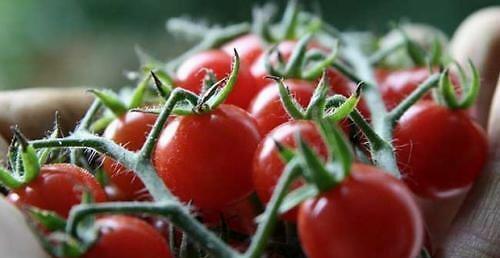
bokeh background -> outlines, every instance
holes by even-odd
[[[70,86],[109,87],[116,88],[128,83],[123,75],[124,71],[136,69],[139,65],[133,47],[139,45],[155,56],[165,60],[179,53],[189,47],[187,43],[168,35],[165,29],[165,20],[170,17],[184,16],[214,24],[225,24],[247,20],[251,18],[251,7],[256,4],[262,4],[269,1],[231,0],[95,0],[0,0],[0,90],[26,87],[47,86],[66,87]],[[431,24],[443,30],[447,35],[451,35],[460,22],[469,14],[476,10],[489,5],[499,4],[500,0],[360,0],[341,1],[325,0],[310,1],[303,0],[302,3],[310,8],[320,10],[324,18],[341,29],[358,30],[374,30],[381,33],[387,30],[389,22],[403,19]],[[272,1],[282,8],[286,1]]]

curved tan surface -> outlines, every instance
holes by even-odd
[[[473,187],[460,210],[450,232],[446,243],[439,257],[448,258],[495,258],[500,257],[500,90],[497,90],[492,102],[491,111],[488,128],[488,135],[490,144],[489,161],[481,177]],[[497,85],[500,87],[500,77]]]
[[[0,257],[5,258],[50,258],[43,249],[27,225],[24,217],[19,210],[7,201],[4,197],[0,197],[0,232],[2,232],[0,235]]]
[[[483,9],[476,12],[463,21],[454,34],[450,46],[450,53],[454,59],[463,65],[467,65],[468,58],[470,58],[479,70],[482,82],[482,86],[477,105],[477,119],[482,126],[486,127],[491,100],[500,71],[500,6],[496,6]]]
[[[0,92],[0,135],[3,135],[5,139],[10,139],[11,135],[10,128],[13,125],[18,125],[22,132],[29,138],[39,138],[45,135],[48,130],[52,129],[54,118],[54,113],[58,110],[61,116],[61,123],[66,132],[71,130],[84,113],[92,101],[92,96],[82,88],[58,89],[60,88],[35,88],[21,90]]]

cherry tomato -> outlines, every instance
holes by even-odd
[[[259,198],[263,203],[267,203],[270,199],[277,183],[282,173],[285,165],[276,149],[274,141],[278,141],[285,146],[296,147],[295,136],[297,132],[304,138],[309,145],[315,149],[317,153],[326,158],[328,153],[322,138],[313,122],[307,121],[300,121],[296,120],[285,123],[271,131],[261,142],[257,148],[254,159],[253,168],[253,180],[256,192]],[[297,211],[294,209],[284,215],[283,219],[292,222],[296,221]],[[296,188],[303,184],[298,181],[292,188]]]
[[[265,135],[274,128],[292,119],[285,110],[280,99],[279,88],[275,83],[271,83],[261,90],[255,98],[249,108],[250,114],[255,118],[260,131],[261,135]],[[310,82],[299,80],[287,80],[284,82],[288,87],[291,94],[303,108],[307,106],[313,94],[315,85]]]
[[[138,151],[143,145],[157,118],[157,115],[138,112],[129,112],[119,118],[114,120],[106,129],[103,136],[117,143],[122,145],[127,149],[131,151]],[[112,186],[114,186],[118,192],[116,199],[121,200],[135,200],[145,196],[147,193],[141,180],[136,176],[134,172],[127,169],[117,162],[109,158],[104,157],[103,160],[103,169],[107,174]]]
[[[154,153],[154,164],[158,173],[170,190],[184,202],[191,202],[202,210],[219,211],[231,204],[249,195],[252,191],[252,162],[253,154],[260,139],[260,135],[254,120],[247,112],[235,106],[224,104],[207,114],[178,117],[166,126],[161,135]]]
[[[259,56],[263,52],[264,48],[262,41],[258,35],[254,34],[248,34],[239,37],[223,45],[221,49],[229,55],[234,55],[234,50],[235,48],[240,56],[241,61],[247,64],[247,65],[251,65]]]
[[[206,74],[206,69],[211,69],[219,80],[231,73],[232,57],[221,50],[211,50],[197,54],[185,60],[177,70],[177,83],[181,87],[196,93],[200,93],[203,80]],[[240,65],[237,81],[231,93],[225,103],[228,104],[232,104],[240,107],[246,109],[252,99],[258,91],[253,77],[249,69],[246,64],[242,62]]]
[[[395,129],[394,134],[398,164],[405,182],[415,193],[424,197],[434,198],[452,196],[461,192],[470,187],[479,174],[486,161],[487,153],[487,139],[484,132],[476,123],[471,120],[465,110],[453,110],[430,101],[423,101],[410,108],[402,117]]]
[[[70,210],[73,206],[81,203],[81,199],[83,192],[88,191],[93,197],[95,202],[102,202],[106,201],[106,196],[102,188],[92,174],[85,170],[76,166],[69,164],[51,164],[42,166],[40,173],[35,180],[24,186],[9,193],[8,199],[19,206],[30,205],[42,209],[52,211],[65,218],[67,218]]]
[[[420,212],[409,190],[400,181],[388,174],[372,166],[361,164],[353,164],[351,174],[347,179],[335,188],[301,204],[298,216],[298,231],[300,240],[307,257],[314,258],[360,258],[374,258],[378,257],[391,258],[410,258],[417,257],[423,242],[424,228]]]
[[[100,230],[100,234],[98,239],[82,257],[85,258],[113,258],[117,257],[124,258],[136,258],[140,257],[157,258],[171,258],[172,256],[165,240],[152,226],[137,218],[120,215],[97,218],[96,223]]]

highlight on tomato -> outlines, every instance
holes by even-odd
[[[395,129],[394,134],[398,164],[403,175],[402,179],[416,194],[429,198],[442,198],[462,193],[471,186],[480,173],[486,162],[488,145],[486,135],[483,129],[472,120],[465,110],[455,110],[428,100],[413,105],[401,118]]]

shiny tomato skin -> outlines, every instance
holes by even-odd
[[[249,112],[255,119],[260,131],[263,136],[276,127],[292,119],[285,110],[280,99],[279,89],[277,83],[271,83],[265,87],[257,94],[249,108]],[[287,86],[291,94],[304,109],[308,104],[313,94],[315,85],[310,82],[299,80],[285,80],[284,82]]]
[[[137,218],[119,215],[101,217],[96,220],[96,226],[100,228],[100,233],[98,239],[82,257],[85,258],[113,258],[117,257],[124,258],[169,258],[173,257],[165,240],[152,226]]]
[[[301,204],[298,216],[298,227],[299,237],[303,248],[308,258],[362,258],[410,258],[417,257],[423,242],[424,229],[423,222],[420,212],[410,192],[405,185],[395,178],[373,166],[361,164],[353,164],[350,176],[338,186],[320,195]]]
[[[240,57],[241,61],[249,65],[250,65],[261,55],[264,50],[264,46],[259,36],[255,34],[247,34],[236,38],[224,44],[221,49],[227,54],[232,56],[234,53],[234,49],[236,49]]]
[[[444,106],[439,105],[432,101],[422,101],[409,109],[402,117],[395,128],[394,135],[398,165],[402,173],[404,182],[417,194],[423,197],[434,198],[452,196],[464,191],[471,186],[481,171],[486,161],[488,145],[485,133],[468,115],[466,111],[460,110],[452,110]]]
[[[9,200],[21,207],[25,205],[33,206],[42,209],[52,211],[66,219],[72,207],[81,203],[82,194],[87,190],[93,197],[95,202],[102,202],[106,201],[106,196],[104,191],[92,174],[85,170],[74,165],[73,164],[50,164],[42,166],[40,173],[36,179],[25,186],[10,192],[8,196]]]
[[[254,120],[247,112],[235,106],[223,104],[211,112],[200,115],[185,116],[174,119],[162,132],[153,156],[153,161],[159,175],[172,192],[184,202],[191,202],[196,207],[202,210],[219,211],[249,195],[253,191],[252,180],[252,160],[255,149],[260,139],[260,135]]]
[[[129,112],[121,117],[114,120],[106,129],[103,136],[123,146],[130,151],[139,151],[143,145],[157,118],[158,115],[138,112]],[[102,167],[109,179],[113,187],[117,189],[116,199],[121,200],[136,200],[147,195],[145,188],[141,180],[137,177],[133,171],[127,169],[117,162],[104,156]]]
[[[206,74],[206,69],[212,70],[219,80],[230,74],[232,65],[232,56],[227,54],[221,50],[210,50],[196,54],[186,60],[181,64],[176,73],[178,86],[196,93],[200,93],[203,80]],[[246,63],[242,62],[240,64],[237,81],[233,89],[225,103],[235,105],[245,109],[247,108],[250,102],[258,91],[258,87],[256,87],[255,81]]]
[[[326,158],[328,153],[320,134],[313,122],[307,121],[294,120],[286,123],[272,130],[261,142],[255,152],[253,167],[253,180],[256,192],[260,200],[264,203],[269,202],[275,187],[284,169],[285,165],[276,149],[274,141],[278,141],[285,146],[296,147],[295,134],[298,132],[314,150],[322,156]],[[292,222],[296,222],[297,210],[293,209],[284,215],[283,219]],[[292,188],[296,188],[303,184],[298,181]]]

